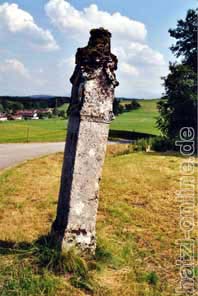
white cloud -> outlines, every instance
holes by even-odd
[[[46,73],[42,73],[42,69],[38,69],[34,70],[26,66],[21,60],[14,58],[2,60],[0,62],[0,83],[1,95],[30,95],[33,93],[38,94],[42,93],[43,88],[46,91],[49,86],[50,81],[46,80]]]
[[[15,58],[10,59],[1,60],[0,63],[0,83],[1,95],[15,95],[19,94],[23,95],[28,94],[30,89],[34,82],[34,79],[31,79],[32,76],[29,70],[24,64],[24,63],[19,60]]]
[[[131,39],[135,41],[142,42],[144,41],[147,33],[146,29],[143,23],[136,21],[124,16],[117,12],[112,14],[98,9],[97,5],[93,4],[86,8],[81,11],[74,8],[68,1],[60,0],[50,0],[45,7],[46,13],[50,18],[53,24],[57,26],[60,29],[67,32],[72,36],[81,38],[87,35],[90,29],[94,27],[99,27],[101,26],[107,28],[114,33],[114,37],[120,39],[126,40]]]
[[[55,50],[59,48],[53,36],[50,31],[43,29],[36,24],[32,15],[25,11],[19,8],[17,4],[13,3],[14,4],[3,3],[5,4],[0,5],[0,35],[5,34],[7,39],[9,33],[9,37],[17,36],[20,37],[20,36],[30,45],[37,48],[44,50]]]
[[[72,6],[68,1],[62,0],[49,0],[45,7],[45,10],[53,25],[55,25],[59,30],[67,33],[67,40],[76,40],[78,47],[86,45],[90,29],[94,28],[103,27],[112,32],[112,52],[118,56],[118,70],[117,74],[120,82],[120,86],[116,91],[118,95],[142,97],[147,96],[159,96],[162,91],[161,81],[161,77],[167,74],[167,65],[162,54],[148,46],[146,41],[147,31],[144,24],[124,16],[117,12],[111,14],[108,12],[100,10],[97,5],[93,4],[81,10],[79,10]],[[65,58],[65,67],[66,71],[71,71],[71,63],[71,59]],[[73,73],[70,72],[67,76],[67,77]],[[69,64],[66,66],[66,61]]]
[[[121,62],[119,66],[121,72],[127,75],[138,76],[139,72],[137,68],[133,66],[126,62]]]
[[[29,79],[30,78],[30,74],[29,71],[22,62],[16,59],[8,59],[6,60],[0,64],[0,74],[3,75],[18,75],[22,77],[23,78]]]
[[[160,53],[151,49],[148,45],[144,44],[134,43],[136,42],[131,42],[125,47],[125,51],[127,51],[127,57],[131,62],[135,62],[139,64],[147,64],[152,66],[157,65],[165,65],[165,61],[163,55]]]
[[[17,4],[0,3],[0,34],[1,46],[0,51],[1,55],[0,66],[0,85],[1,93],[18,94],[49,93],[60,95],[69,94],[71,87],[69,80],[74,69],[74,58],[77,47],[85,46],[87,43],[90,29],[102,26],[112,32],[112,52],[118,56],[118,69],[117,74],[120,85],[116,90],[116,96],[139,97],[148,97],[159,96],[162,90],[160,77],[166,75],[168,67],[162,54],[148,45],[147,38],[147,31],[145,25],[141,22],[132,19],[117,12],[111,13],[101,10],[94,4],[82,9],[77,9],[65,0],[49,0],[45,6],[45,11],[51,22],[55,27],[54,30],[60,30],[59,38],[62,45],[62,50],[52,55],[47,54],[41,57],[37,54],[31,56],[31,61],[24,54],[24,50],[27,46],[46,51],[56,50],[58,46],[51,32],[40,27],[36,22],[31,14],[19,8]],[[16,59],[9,57],[20,57],[25,63]]]

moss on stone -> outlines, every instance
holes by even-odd
[[[95,68],[104,65],[110,61],[114,60],[116,67],[117,65],[117,57],[112,54],[111,51],[111,33],[103,28],[98,28],[100,29],[93,29],[90,31],[90,35],[91,35],[87,46],[83,48],[79,48],[77,51],[76,58],[76,64],[81,66],[85,66],[87,68]]]

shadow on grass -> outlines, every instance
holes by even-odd
[[[76,272],[78,268],[76,268],[75,264],[75,260],[77,260],[77,253],[73,250],[64,254],[61,253],[60,249],[60,245],[56,243],[53,237],[49,235],[45,235],[47,236],[42,236],[38,238],[39,239],[30,243],[26,242],[22,242],[4,241],[0,240],[0,256],[15,255],[15,258],[22,260],[26,260],[30,262],[32,266],[36,266],[39,268],[46,268],[47,270],[56,274],[63,274],[67,272]]]
[[[31,243],[26,242],[22,242],[6,241],[0,240],[0,256],[3,255],[14,255],[27,254],[27,256],[37,251],[42,251],[44,247],[45,248],[57,249],[57,247],[50,236],[48,235],[44,236],[39,237],[39,239]]]
[[[31,243],[25,242],[21,242],[17,243],[12,241],[4,241],[0,240],[0,256],[8,256],[13,255],[14,261],[12,261],[13,269],[21,270],[21,264],[24,271],[26,267],[30,268],[34,274],[42,274],[48,272],[57,276],[61,275],[67,278],[70,283],[73,287],[78,288],[84,290],[89,293],[92,293],[97,287],[98,289],[98,284],[94,281],[90,271],[97,269],[96,264],[97,256],[86,256],[81,253],[78,249],[74,248],[65,253],[61,252],[59,245],[56,244],[52,236],[46,235],[47,236],[42,236],[37,240]],[[102,257],[100,250],[99,257]],[[17,277],[19,276],[17,271]],[[23,273],[21,277],[24,277]]]
[[[36,240],[31,243],[23,241],[23,242],[6,241],[0,240],[0,256],[14,255],[19,256],[23,256],[23,258],[30,258],[35,259],[35,263],[42,267],[50,267],[55,270],[55,265],[59,265],[57,260],[63,259],[66,255],[67,258],[68,254],[75,256],[75,258],[69,258],[75,260],[78,256],[85,259],[89,261],[95,260],[101,263],[108,262],[112,261],[112,255],[110,251],[103,244],[99,239],[96,250],[95,255],[83,254],[79,249],[75,248],[70,249],[69,251],[65,253],[61,252],[60,244],[56,242],[53,236],[49,235],[43,235]]]
[[[118,138],[132,141],[140,139],[147,139],[156,137],[156,135],[152,134],[138,132],[132,131],[128,131],[118,130],[110,129],[109,133],[109,137],[112,139],[118,139]]]
[[[53,258],[50,254],[56,253],[58,254],[52,244],[51,239],[47,236],[43,236],[33,243],[23,242],[18,243],[13,241],[4,241],[0,240],[0,295],[4,296],[19,295],[23,296],[30,295],[46,295],[51,296],[55,295],[58,288],[60,284],[59,278],[55,276],[55,269],[53,273],[52,266],[49,269],[48,266],[50,263],[49,258]],[[2,258],[5,257],[5,260]]]

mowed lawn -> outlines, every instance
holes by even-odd
[[[179,249],[176,245],[176,239],[183,237],[179,230],[179,207],[175,198],[175,193],[178,188],[181,157],[156,154],[137,153],[125,154],[126,145],[110,145],[108,149],[100,189],[99,209],[97,219],[97,248],[95,256],[89,257],[67,256],[65,262],[57,256],[55,250],[48,245],[47,241],[40,239],[47,235],[55,217],[63,153],[56,154],[29,161],[14,168],[5,171],[0,174],[0,295],[7,296],[25,296],[29,295],[36,296],[81,296],[89,295],[102,296],[173,296],[175,288],[180,277],[176,264],[176,258],[179,254]]]
[[[130,112],[126,112],[116,118],[116,120],[112,123],[111,128],[115,130],[122,130],[133,131],[142,133],[146,133],[155,135],[159,135],[160,133],[156,126],[156,119],[159,114],[158,113],[157,108],[157,104],[158,100],[156,99],[152,99],[154,100],[137,100],[139,101],[142,107],[136,110]]]
[[[46,120],[35,120],[9,121],[0,123],[0,143],[27,142],[47,142],[64,141],[66,133],[67,120],[61,119],[48,119]]]
[[[64,141],[65,139],[67,123],[67,120],[61,119],[49,119],[47,120],[31,120],[0,122],[0,143],[25,142],[47,142]],[[156,118],[158,114],[156,106],[157,100],[140,100],[141,108],[136,110],[119,115],[112,123],[110,128],[114,130],[132,131],[158,135],[160,131],[155,127],[156,122]]]

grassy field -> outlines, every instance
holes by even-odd
[[[146,133],[150,134],[159,135],[159,131],[156,127],[156,117],[158,116],[158,112],[156,106],[158,100],[140,100],[140,105],[141,103],[142,108],[129,112],[127,112],[117,117],[115,121],[112,123],[111,128],[117,130],[122,130],[133,131],[142,133]]]
[[[61,119],[48,119],[46,120],[32,120],[12,121],[8,121],[4,123],[0,123],[0,143],[24,142],[47,142],[64,141],[66,133],[67,120]]]
[[[180,157],[156,154],[133,153],[127,154],[127,146],[111,145],[108,149],[100,189],[100,198],[97,222],[97,248],[95,256],[83,258],[74,250],[61,257],[51,245],[47,236],[55,215],[63,154],[52,155],[29,161],[14,168],[1,172],[0,177],[0,296],[7,296],[83,296],[87,295],[104,296],[175,296],[174,291],[179,274],[174,261],[179,253],[174,241],[179,237],[179,207],[174,198],[175,192],[179,185],[179,166],[181,161]]]
[[[51,119],[47,120],[40,120],[18,121],[11,121],[0,123],[0,143],[23,142],[43,142],[64,141],[66,132],[67,121],[62,119]],[[123,114],[119,116],[115,119],[111,125],[111,129],[116,130],[133,131],[146,133],[153,134],[159,134],[159,132],[155,126],[156,117],[158,113],[157,114],[156,104],[157,100],[141,100],[142,108],[129,112]]]

